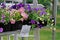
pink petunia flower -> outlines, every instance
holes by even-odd
[[[15,20],[13,18],[10,20],[11,24],[15,24]]]
[[[28,18],[28,14],[24,12],[20,14],[22,15],[24,19],[27,19]]]
[[[25,11],[24,7],[22,7],[17,10],[21,13]]]

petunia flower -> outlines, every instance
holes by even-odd
[[[22,12],[21,15],[24,19],[27,19],[28,18],[28,14],[24,12]]]
[[[12,6],[11,7],[10,9],[17,9],[17,5],[16,4]]]
[[[0,32],[3,32],[3,28],[0,28]]]
[[[40,16],[45,15],[47,13],[45,11],[41,11],[40,14]]]
[[[2,23],[4,23],[6,21],[3,19],[1,20],[0,21]]]
[[[13,18],[11,19],[10,20],[11,24],[15,24],[15,20]]]
[[[40,8],[35,8],[33,9],[37,12],[39,9]]]
[[[44,26],[41,24],[36,25],[40,28],[42,28]]]
[[[35,24],[35,20],[31,20],[30,22],[31,24]]]
[[[47,10],[43,7],[40,7],[39,9],[40,11],[44,11]]]
[[[24,4],[20,3],[18,4],[17,5],[18,8],[24,7]]]
[[[25,8],[28,12],[31,11],[31,8],[29,4],[25,6],[27,7]]]
[[[1,16],[2,20],[3,19],[6,17],[3,13]]]
[[[5,8],[7,6],[3,3],[1,3],[1,8]]]

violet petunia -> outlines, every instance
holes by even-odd
[[[2,20],[3,19],[6,17],[3,13],[1,16]]]
[[[35,8],[33,9],[37,12],[39,9],[40,8]]]
[[[7,6],[3,3],[1,3],[1,7],[2,6],[1,8],[4,8]]]
[[[11,7],[10,9],[17,9],[17,5],[16,4],[12,6]]]
[[[36,21],[35,20],[31,20],[30,22],[31,24],[35,24]]]
[[[0,21],[2,23],[4,23],[6,21],[3,19],[1,20]]]
[[[0,32],[3,32],[3,28],[0,28]]]
[[[41,24],[36,25],[40,28],[42,28],[44,26]]]
[[[41,11],[40,14],[40,16],[45,15],[47,13],[45,11]]]
[[[39,9],[40,11],[44,11],[47,10],[43,7],[40,7]]]
[[[26,9],[27,11],[31,11],[31,8],[29,4],[27,6],[26,4]]]
[[[19,8],[24,7],[24,4],[20,3],[18,4],[17,5],[18,10]]]

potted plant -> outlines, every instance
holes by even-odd
[[[1,4],[0,5],[0,28],[1,32],[9,31],[20,30],[22,27],[22,25],[31,25],[31,28],[34,28],[32,29],[37,28],[41,28],[48,25],[53,25],[54,21],[55,20],[52,20],[50,12],[48,8],[47,9],[43,7],[35,8],[31,8],[29,4],[25,5],[23,3],[19,3],[11,6],[11,7],[6,8],[5,4],[3,3]]]

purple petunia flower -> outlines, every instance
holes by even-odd
[[[34,8],[35,11],[38,11],[40,9],[38,8]]]
[[[20,3],[18,4],[17,5],[18,10],[19,8],[24,7],[24,4]]]
[[[16,9],[17,7],[16,3],[15,5],[11,6],[11,9]]]
[[[43,11],[47,10],[45,8],[41,7],[40,6],[39,10]]]
[[[24,4],[20,3],[21,4],[17,4],[19,5],[17,6],[24,7]]]
[[[25,4],[20,3],[18,4],[16,4],[10,7],[12,8],[9,9],[18,9],[25,6],[23,5]]]
[[[5,8],[7,6],[3,3],[1,3],[1,8]]]
[[[35,24],[35,20],[31,20],[30,22],[31,24]]]
[[[41,11],[40,14],[40,16],[45,15],[47,13],[45,11]]]
[[[36,25],[40,28],[42,28],[44,26],[41,24]]]
[[[27,6],[26,9],[27,11],[31,11],[31,8],[29,4],[27,5],[25,6]]]
[[[6,21],[3,19],[1,20],[0,21],[2,23],[4,23]]]
[[[3,13],[1,18],[4,19],[5,17],[5,15]]]
[[[0,28],[0,32],[3,32],[3,28]]]

